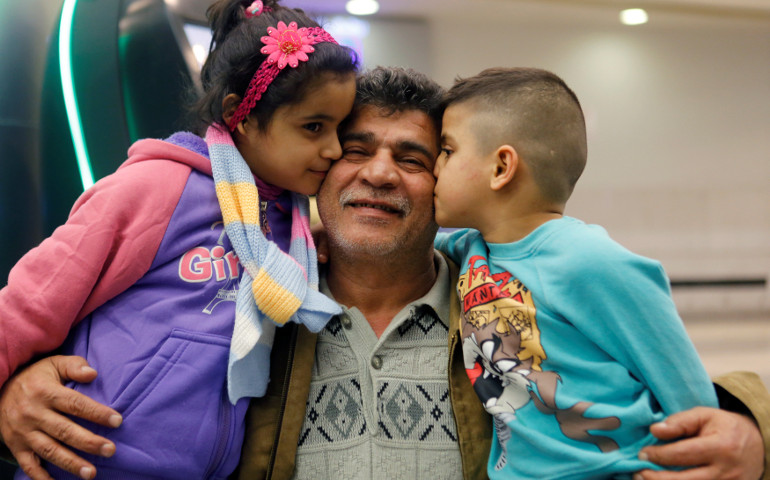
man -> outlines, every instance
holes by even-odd
[[[440,87],[423,76],[397,69],[378,69],[362,77],[353,114],[340,131],[344,157],[333,165],[318,196],[318,208],[328,234],[328,260],[322,289],[345,308],[318,336],[294,325],[278,330],[273,350],[271,382],[266,396],[252,401],[238,478],[448,478],[484,479],[492,426],[471,386],[463,366],[458,340],[459,303],[454,292],[457,269],[433,251],[432,243],[437,227],[433,219],[433,165],[438,153]],[[9,383],[0,401],[0,432],[21,463],[38,455],[76,472],[87,464],[51,439],[97,454],[112,454],[110,446],[48,409],[84,416],[100,424],[118,423],[117,412],[93,404],[57,384],[60,376],[81,381],[92,380],[96,372],[81,369],[84,360],[73,357],[54,357],[32,367],[42,373],[34,377],[32,368]],[[668,465],[705,465],[686,472],[644,472],[646,479],[725,478],[757,479],[762,472],[763,444],[751,417],[708,409],[696,409],[670,417],[665,424],[654,427],[655,435],[672,439],[681,435],[698,437],[643,451],[653,461]],[[762,386],[733,376],[724,385],[741,400],[720,389],[723,399],[766,426],[770,401]],[[42,408],[20,393],[24,389],[45,393]],[[25,428],[8,425],[12,416]]]

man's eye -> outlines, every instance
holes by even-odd
[[[303,127],[307,130],[315,133],[320,131],[323,125],[319,122],[312,122],[314,123],[309,123],[304,125]]]
[[[406,171],[413,172],[418,172],[426,170],[425,162],[417,158],[409,157],[406,157],[399,159],[399,162]]]
[[[343,148],[343,152],[342,157],[348,159],[359,159],[366,156],[367,152],[360,148]]]

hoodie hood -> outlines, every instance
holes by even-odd
[[[181,163],[212,177],[211,165],[208,156],[208,148],[203,138],[189,132],[177,132],[165,140],[155,139],[146,139],[135,142],[128,150],[128,158],[120,168],[146,160],[156,160],[160,158]]]

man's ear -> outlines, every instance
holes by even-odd
[[[230,121],[234,115],[241,101],[241,97],[235,94],[230,93],[224,98],[222,102],[222,115],[225,125],[229,125]],[[237,128],[240,133],[244,135],[243,125],[246,120],[245,118],[244,120],[238,123]]]
[[[492,190],[497,191],[501,189],[505,186],[511,183],[517,171],[519,162],[519,157],[513,146],[507,144],[498,148],[494,153],[494,172],[490,184]]]

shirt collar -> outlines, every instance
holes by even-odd
[[[424,296],[409,303],[393,318],[399,318],[405,310],[412,310],[420,306],[425,305],[433,309],[441,322],[448,328],[450,324],[449,320],[451,295],[450,294],[450,282],[448,266],[444,257],[434,250],[434,264],[437,270],[437,274],[435,282],[432,287]],[[325,295],[334,300],[334,298],[327,285],[325,269],[323,269],[320,276],[319,289]],[[340,305],[345,310],[347,310],[346,306]]]

